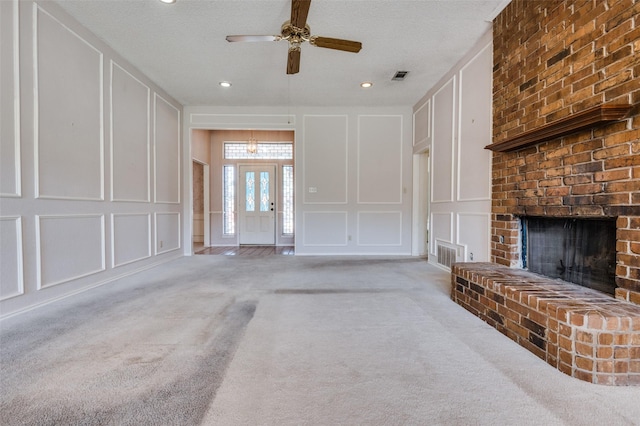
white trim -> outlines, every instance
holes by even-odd
[[[403,192],[404,187],[403,183],[403,134],[404,120],[402,115],[385,115],[381,114],[377,115],[369,115],[361,114],[358,115],[357,134],[357,138],[356,155],[357,159],[356,166],[356,193],[357,204],[364,205],[401,205],[403,202]],[[361,201],[360,196],[360,151],[361,153],[360,144],[360,119],[363,117],[400,117],[400,124],[399,128],[400,132],[399,137],[400,150],[399,161],[399,177],[400,175],[399,183],[400,185],[398,194],[399,196],[399,201],[388,201],[384,202],[372,201]]]
[[[154,91],[153,128],[153,152],[154,162],[153,166],[154,184],[154,203],[159,204],[172,204],[177,205],[181,204],[181,187],[182,175],[181,152],[182,150],[180,141],[181,133],[181,115],[179,110],[163,97]],[[177,201],[168,201],[158,200],[157,193],[157,178],[158,174],[157,159],[157,100],[160,99],[177,112],[177,133],[176,137],[177,145],[177,164],[178,168],[177,173]]]
[[[34,180],[35,198],[41,199],[75,200],[88,201],[104,201],[105,185],[104,173],[105,169],[104,142],[104,135],[105,131],[104,120],[104,54],[92,44],[36,3],[33,3],[33,41],[34,81],[33,79],[34,109],[33,113],[34,119]],[[99,186],[99,197],[81,197],[50,195],[44,195],[40,193],[40,173],[39,150],[40,141],[39,136],[39,73],[38,36],[38,13],[39,11],[47,15],[74,36],[98,54],[99,66],[99,88],[98,92],[99,96],[99,138],[100,144],[99,151],[100,163]]]
[[[348,246],[348,211],[304,211],[302,215],[303,219],[301,226],[302,230],[304,231],[306,224],[306,216],[313,214],[340,214],[344,216],[345,229],[344,242],[336,244],[311,244],[306,242],[307,233],[305,232],[302,233],[302,245],[305,247],[341,247]]]
[[[413,112],[413,147],[423,143],[427,143],[431,138],[431,98],[430,98],[425,102]],[[427,126],[427,133],[425,138],[418,140],[416,139],[416,135],[415,131],[416,127],[415,122],[416,124],[416,117],[424,107],[427,107],[427,115],[428,119]]]
[[[412,199],[412,229],[411,233],[412,255],[416,256],[429,254],[429,249],[430,213],[430,202],[429,198],[430,182],[431,178],[429,168],[429,160],[430,150],[427,148],[412,155],[412,182],[413,186]],[[420,214],[420,202],[426,203],[426,216],[421,218]],[[422,170],[422,163],[421,159],[426,155],[427,157],[426,166],[426,170]],[[423,172],[427,179],[426,184],[420,179]],[[426,241],[427,246],[421,248],[418,244]],[[425,223],[420,222],[424,217]],[[420,253],[424,248],[425,252],[421,254]],[[421,194],[425,194],[424,198]],[[421,232],[423,235],[419,236]]]
[[[488,192],[485,197],[463,198],[460,196],[461,188],[461,155],[460,155],[462,143],[462,99],[463,93],[462,89],[463,73],[467,67],[471,64],[482,54],[488,49],[492,47],[492,43],[490,42],[476,54],[458,71],[459,81],[458,85],[459,89],[457,94],[458,102],[457,109],[458,113],[457,118],[457,146],[458,154],[456,159],[456,201],[464,202],[471,201],[491,201],[491,166],[489,163],[489,173]],[[491,106],[489,106],[489,117],[487,141],[491,142],[492,127]],[[490,91],[492,90],[490,80]],[[491,75],[489,77],[491,81]]]
[[[461,216],[474,216],[485,217],[487,220],[487,248],[486,246],[488,261],[489,261],[491,257],[491,231],[492,233],[491,221],[492,213],[488,212],[457,212],[455,220],[456,220],[456,230],[457,228],[456,244],[460,245],[469,246],[460,241],[460,220]],[[465,253],[464,261],[467,261],[467,253]],[[468,260],[471,261],[478,261],[476,260]]]
[[[154,254],[158,255],[166,253],[177,250],[181,249],[181,229],[182,225],[181,220],[181,212],[155,212],[154,215],[154,222],[155,226],[154,233],[155,247]],[[165,250],[159,250],[158,243],[158,216],[170,216],[174,215],[178,217],[178,229],[177,236],[178,234],[177,243],[177,247],[172,247]]]
[[[151,200],[151,180],[150,176],[151,162],[151,136],[150,132],[151,122],[150,116],[151,88],[144,83],[113,60],[110,60],[109,103],[109,112],[110,144],[109,148],[110,152],[110,199],[114,202],[134,202],[149,203]],[[146,175],[147,179],[146,199],[120,199],[114,197],[114,154],[113,150],[114,146],[113,105],[113,85],[114,65],[136,81],[147,90],[147,112],[146,132],[147,136],[146,146],[147,154],[147,171]]]
[[[6,295],[1,295],[0,302],[24,294],[24,262],[23,239],[23,233],[22,216],[0,216],[0,221],[15,221],[16,243],[17,282],[17,292]]]
[[[445,243],[454,244],[454,228],[453,230],[454,222],[454,212],[430,212],[430,226],[429,249],[429,255],[437,255],[436,248],[436,241],[447,242]],[[449,232],[448,241],[441,238],[435,237],[434,232],[434,216],[449,216]]]
[[[296,115],[286,114],[228,114],[206,113],[189,113],[189,124],[194,125],[205,126],[205,128],[223,126],[221,129],[230,130],[246,130],[248,126],[257,126],[274,125],[281,126],[286,125],[294,128]],[[242,121],[241,118],[250,118],[254,119],[261,116],[263,120]],[[225,125],[240,126],[238,127],[223,127]],[[197,117],[202,117],[204,120],[198,120]],[[206,120],[206,118],[212,118],[212,120]]]
[[[436,102],[436,97],[451,81],[452,87],[452,91],[451,130],[451,167],[450,178],[449,199],[436,200],[434,197],[435,192],[434,191],[435,179],[431,179],[431,203],[453,202],[454,198],[455,178],[455,169],[456,125],[456,76],[454,75],[441,86],[434,94],[432,98],[433,102],[432,108],[435,118]],[[438,149],[436,146],[437,142],[435,139],[435,135],[432,136],[432,154],[430,157],[430,161],[434,161],[434,155]],[[433,174],[435,168],[431,167],[432,172]]]
[[[349,170],[349,160],[348,156],[349,146],[349,114],[306,114],[303,116],[302,131],[302,162],[303,166],[302,179],[302,205],[344,205],[348,204],[349,197],[348,194]],[[307,196],[308,186],[306,182],[307,178],[304,168],[306,164],[306,147],[305,138],[306,128],[305,124],[307,117],[345,117],[345,131],[344,158],[345,176],[344,201],[307,201]],[[294,158],[295,156],[295,145],[294,147]]]
[[[34,159],[34,197],[37,199],[40,191],[39,186],[39,174],[38,170],[39,162],[39,148],[38,144],[39,138],[39,84],[38,61],[38,10],[39,6],[35,3],[33,3],[32,10],[32,25],[31,32],[32,40],[33,80],[32,84],[33,88],[33,138],[34,148],[33,153]]]
[[[111,213],[111,266],[113,269],[145,259],[150,258],[152,249],[152,236],[151,213]],[[148,235],[147,248],[147,255],[120,263],[115,263],[115,220],[116,216],[122,217],[131,216],[147,216]]]
[[[356,218],[357,240],[357,246],[366,247],[397,247],[402,246],[402,239],[403,217],[403,211],[358,211]],[[388,244],[366,244],[361,242],[360,238],[362,234],[360,227],[360,218],[362,213],[369,214],[396,214],[399,218],[399,228],[397,234],[398,239],[399,239],[398,243]]]
[[[105,232],[105,218],[104,214],[61,214],[57,215],[35,215],[36,223],[36,253],[37,275],[37,291],[92,275],[106,270]],[[101,240],[100,244],[101,248],[101,268],[96,270],[69,277],[49,283],[43,284],[42,279],[42,269],[41,230],[41,225],[42,219],[57,219],[60,218],[101,218]]]
[[[21,150],[20,116],[20,85],[19,32],[19,0],[12,0],[12,16],[13,20],[12,27],[12,39],[13,43],[12,47],[13,73],[13,111],[14,133],[14,193],[0,193],[0,197],[15,198],[20,198],[22,195]]]

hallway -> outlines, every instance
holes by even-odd
[[[542,425],[638,424],[640,417],[640,389],[591,385],[560,373],[449,300],[449,274],[415,257],[287,256],[189,256],[5,320],[0,325],[1,423],[15,425],[73,424],[232,425]]]

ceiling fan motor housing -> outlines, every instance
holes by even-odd
[[[311,33],[309,25],[307,25],[303,28],[299,28],[292,25],[290,21],[286,21],[281,28],[281,33],[282,39],[288,40],[291,45],[298,47],[302,43],[309,40],[311,37]]]

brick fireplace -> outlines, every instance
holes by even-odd
[[[512,267],[521,264],[521,218],[529,216],[568,218],[613,218],[616,223],[615,297],[640,304],[640,58],[640,2],[631,0],[592,0],[539,1],[513,0],[494,21],[493,142],[489,147],[508,145],[502,152],[494,150],[492,172],[492,262]],[[629,105],[619,119],[597,121],[585,126],[579,120],[574,131],[559,126],[558,136],[539,130],[551,127],[556,123],[569,122],[576,116],[603,105],[608,106]],[[525,135],[534,135],[522,144],[516,142]]]
[[[640,385],[640,0],[513,0],[493,22],[493,142],[486,148],[492,150],[492,212],[491,263],[459,263],[452,266],[451,297],[460,305],[565,374],[593,383],[615,385]],[[524,231],[533,218],[573,220],[600,220],[611,223],[613,253],[607,257],[607,272],[613,284],[604,292],[523,270]]]

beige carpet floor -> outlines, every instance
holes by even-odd
[[[640,425],[640,388],[593,385],[563,375],[449,300],[449,275],[417,258],[268,256],[263,257],[194,256],[181,259],[0,322],[0,425],[537,425]]]

